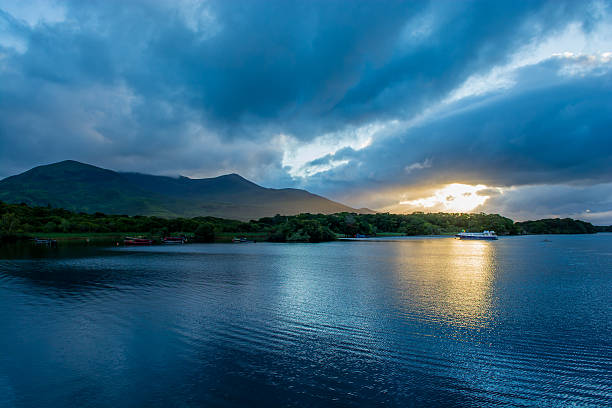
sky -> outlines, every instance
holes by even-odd
[[[350,1],[273,1],[120,0],[82,1],[0,0],[0,178],[12,175],[38,165],[72,159],[116,170],[203,178],[234,172],[267,187],[301,187],[354,207],[396,212],[431,211],[466,211],[499,213],[517,220],[567,216],[601,224],[612,224],[612,1]]]

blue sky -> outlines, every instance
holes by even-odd
[[[455,210],[497,212],[519,219],[567,215],[601,224],[612,224],[612,4],[608,1],[434,1],[430,2],[264,1],[15,1],[0,0],[0,178],[59,159],[74,159],[117,170],[206,177],[233,171],[268,187],[302,187],[354,206],[401,212]]]

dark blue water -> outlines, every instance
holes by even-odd
[[[571,406],[612,407],[612,234],[581,236],[537,236],[505,238],[495,242],[461,241],[450,238],[415,238],[384,242],[338,242],[323,244],[213,244],[140,248],[82,249],[61,248],[43,253],[15,252],[4,247],[0,261],[0,406],[32,407],[251,406]]]

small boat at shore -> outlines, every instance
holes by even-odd
[[[165,237],[162,239],[162,243],[165,244],[184,244],[186,239],[184,238],[186,237]]]
[[[235,243],[246,243],[255,242],[250,240],[249,240],[245,237],[234,237],[233,239],[232,237],[232,242]]]
[[[124,245],[129,246],[143,246],[152,245],[154,241],[146,238],[132,237],[126,237],[124,240]]]
[[[487,231],[487,230],[480,233],[474,233],[462,232],[456,235],[459,239],[466,240],[496,240],[499,238],[498,237],[495,233],[495,231]]]
[[[34,238],[33,240],[34,244],[43,246],[56,247],[57,245],[57,240],[53,239],[39,238]]]

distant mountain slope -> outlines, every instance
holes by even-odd
[[[179,178],[132,173],[121,173],[74,161],[68,160],[57,163],[37,167],[18,175],[12,176],[0,181],[0,201],[11,203],[25,203],[31,205],[60,207],[75,211],[138,215],[155,215],[163,217],[185,216],[190,217],[206,215],[244,220],[254,219],[278,214],[289,215],[308,212],[313,213],[362,212],[300,189],[271,189],[262,187],[235,174],[203,179]]]

